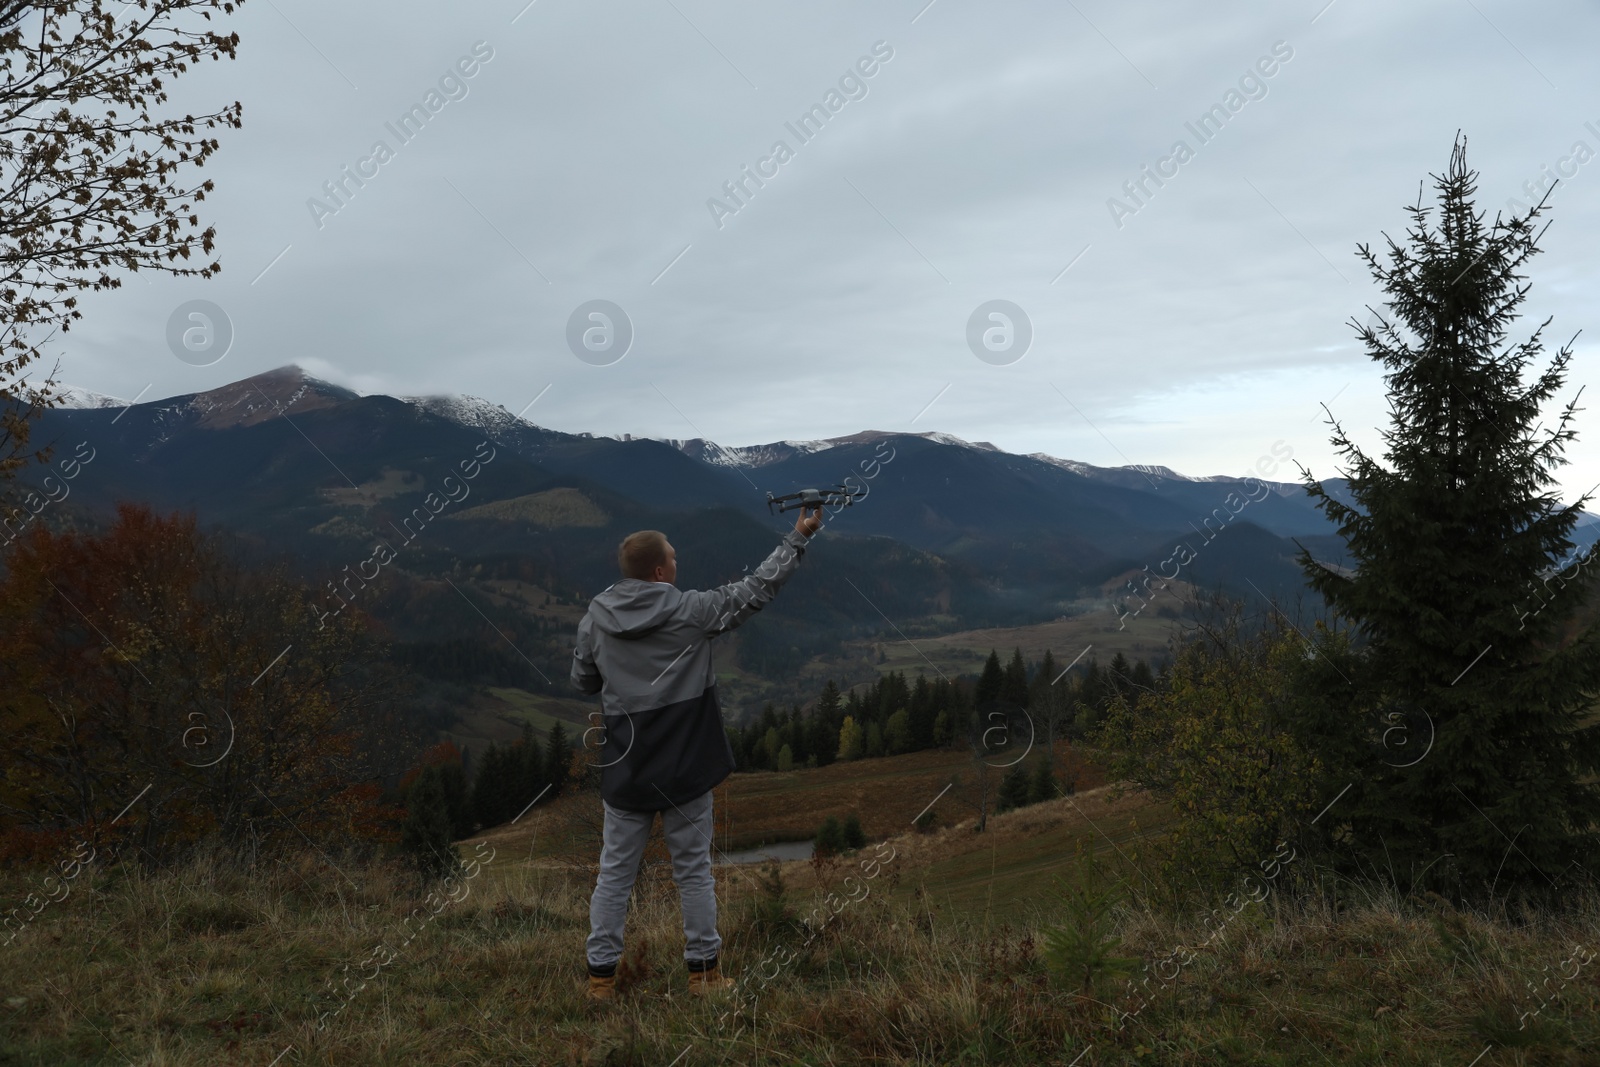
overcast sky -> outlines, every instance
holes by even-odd
[[[250,0],[231,24],[243,37],[238,62],[203,65],[175,94],[189,111],[241,100],[245,117],[208,168],[223,274],[209,282],[132,279],[119,293],[91,295],[60,354],[68,383],[125,398],[192,393],[292,362],[366,394],[466,393],[490,399],[557,430],[754,443],[876,430],[932,430],[1098,464],[1161,463],[1190,474],[1241,473],[1281,439],[1320,475],[1334,473],[1320,402],[1371,447],[1385,415],[1381,379],[1345,323],[1376,299],[1354,247],[1402,232],[1420,180],[1443,169],[1459,128],[1491,212],[1567,159],[1543,256],[1534,260],[1532,316],[1553,315],[1552,340],[1580,336],[1571,389],[1600,381],[1595,253],[1600,232],[1600,159],[1576,163],[1574,142],[1600,153],[1600,9],[1579,2],[1308,0],[1267,4],[878,0],[754,6],[697,0],[505,0],[328,4],[305,0]],[[192,299],[213,300],[231,320],[235,339],[223,360],[196,368],[168,351],[168,318]],[[572,313],[592,299],[613,301],[632,323],[632,346],[577,357],[567,343]],[[1012,363],[1020,333],[985,362],[968,345],[968,319],[987,300],[1011,301],[1031,323],[1031,346]],[[1563,482],[1572,491],[1600,482],[1600,414],[1584,414]],[[420,132],[399,127],[412,105],[432,106]],[[1215,104],[1226,125],[1192,130]],[[798,124],[818,104],[821,130]]]

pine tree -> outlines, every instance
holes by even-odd
[[[908,713],[908,727],[910,735],[910,750],[920,750],[934,745],[933,727],[937,713],[932,688],[924,675],[919,674],[916,682],[912,689]]]
[[[503,813],[507,805],[504,750],[491,742],[479,761],[471,793],[470,805],[475,822],[485,828],[498,825],[505,820]]]
[[[911,751],[913,747],[910,712],[902,707],[889,716],[884,732],[885,743],[889,754],[893,755]]]
[[[1049,758],[1040,758],[1034,761],[1034,768],[1029,782],[1028,803],[1037,803],[1056,798],[1058,793]]]
[[[788,731],[793,761],[797,764],[804,764],[812,752],[810,745],[811,736],[808,724],[800,708],[797,704],[791,711],[791,725]]]
[[[1001,697],[1003,687],[1004,673],[996,651],[992,649],[977,683],[975,704],[981,718]]]
[[[1132,673],[1130,677],[1135,689],[1141,691],[1154,691],[1156,684],[1156,680],[1149,666],[1142,658],[1135,661]]]
[[[1003,812],[1029,804],[1029,775],[1020,760],[1007,769],[998,789],[997,802],[997,810]]]
[[[400,850],[424,876],[439,877],[448,874],[458,866],[459,860],[452,845],[452,828],[439,766],[428,766],[415,780],[405,795],[406,817],[401,829]]]
[[[776,769],[781,772],[787,772],[792,770],[794,765],[794,758],[792,750],[788,744],[784,744],[780,750],[776,762]]]
[[[516,818],[527,805],[543,796],[546,801],[550,796],[545,791],[548,780],[547,771],[540,747],[529,724],[525,724],[522,738],[516,750],[517,766],[516,811],[511,817]]]
[[[810,729],[811,735],[810,746],[818,766],[825,766],[836,760],[840,745],[839,729],[830,718],[824,718],[819,711],[813,718]]]
[[[547,737],[546,746],[545,778],[551,788],[546,795],[550,799],[560,795],[567,784],[570,772],[571,750],[563,724],[558,721],[552,725]]]
[[[816,836],[814,843],[814,854],[820,856],[836,855],[844,850],[843,829],[837,817],[830,815],[825,819]]]
[[[1044,759],[1047,774],[1053,773],[1056,735],[1070,691],[1070,683],[1063,679],[1059,680],[1061,673],[1051,651],[1046,649],[1030,688],[1029,709],[1037,727],[1043,731]]]
[[[1073,725],[1073,736],[1081,738],[1093,732],[1103,717],[1112,693],[1107,681],[1106,672],[1100,667],[1096,658],[1091,658],[1075,690]]]
[[[844,819],[841,830],[841,838],[844,848],[848,850],[860,849],[866,845],[866,839],[862,825],[858,815],[852,812]]]
[[[1568,402],[1551,428],[1539,429],[1541,410],[1565,382],[1572,349],[1564,346],[1526,383],[1523,375],[1543,352],[1542,323],[1519,342],[1506,337],[1530,288],[1521,270],[1538,251],[1540,203],[1526,216],[1488,224],[1474,204],[1476,174],[1466,166],[1464,141],[1457,139],[1446,174],[1434,176],[1438,212],[1418,197],[1404,245],[1389,241],[1385,264],[1364,245],[1359,250],[1391,309],[1388,320],[1357,329],[1370,357],[1384,365],[1391,412],[1382,464],[1366,456],[1332,420],[1332,441],[1348,465],[1350,504],[1336,499],[1307,472],[1306,488],[1341,533],[1356,571],[1334,572],[1303,552],[1299,560],[1311,583],[1365,643],[1346,662],[1348,716],[1326,713],[1307,724],[1333,769],[1328,786],[1350,770],[1359,782],[1325,825],[1349,824],[1353,853],[1398,876],[1462,893],[1517,886],[1546,889],[1575,863],[1594,862],[1600,821],[1600,723],[1583,721],[1600,682],[1600,630],[1573,617],[1593,585],[1592,552],[1571,562],[1572,531],[1587,497],[1563,506],[1554,487],[1576,406]],[[1381,745],[1399,722],[1416,743],[1402,758]]]
[[[1138,957],[1113,955],[1121,946],[1121,939],[1115,932],[1117,925],[1116,911],[1123,898],[1116,880],[1101,876],[1091,852],[1084,852],[1080,845],[1073,879],[1060,885],[1061,910],[1064,922],[1043,930],[1043,960],[1052,977],[1068,988],[1075,988],[1081,996],[1094,997],[1097,988],[1108,990],[1113,983],[1131,976],[1139,961]]]
[[[818,699],[815,711],[815,715],[830,722],[838,718],[841,706],[841,697],[839,689],[833,679],[828,679]]]
[[[1005,668],[1000,693],[1000,701],[1016,708],[1027,708],[1029,701],[1029,689],[1026,665],[1019,649],[1014,649],[1013,656]]]
[[[1125,699],[1129,699],[1134,691],[1132,683],[1132,667],[1123,652],[1118,651],[1113,658],[1108,670],[1108,680],[1112,695],[1120,696]]]
[[[448,819],[452,830],[452,840],[468,836],[472,830],[472,816],[467,797],[467,785],[462,764],[456,759],[437,765],[440,786]]]

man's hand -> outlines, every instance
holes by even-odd
[[[796,520],[795,529],[808,538],[812,536],[822,528],[822,509],[819,505],[815,509],[802,507],[800,516]]]

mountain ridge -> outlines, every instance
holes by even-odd
[[[554,430],[511,413],[501,404],[467,394],[396,395],[392,397],[434,415],[491,432],[515,426],[575,438],[603,439],[623,442],[656,441],[703,462],[733,468],[756,469],[798,456],[904,436],[1004,455],[1024,455],[1088,477],[1130,475],[1158,477],[1197,483],[1242,480],[1232,475],[1188,475],[1162,465],[1128,464],[1107,468],[1042,452],[1008,453],[987,441],[971,441],[943,431],[888,431],[868,429],[832,438],[784,440],[747,445],[727,445],[701,438],[655,438],[624,433],[616,436]],[[282,413],[324,408],[344,399],[391,395],[382,393],[363,394],[307,373],[297,364],[291,363],[214,388],[135,403],[79,387],[65,387],[60,410],[89,410],[116,407],[172,408],[201,414],[201,425],[207,428],[252,424]],[[1297,483],[1271,483],[1276,491],[1298,487]]]

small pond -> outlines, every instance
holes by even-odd
[[[775,843],[751,849],[724,852],[720,850],[714,853],[714,863],[719,864],[741,864],[761,862],[771,859],[785,861],[810,859],[813,853],[814,841],[807,840]]]

